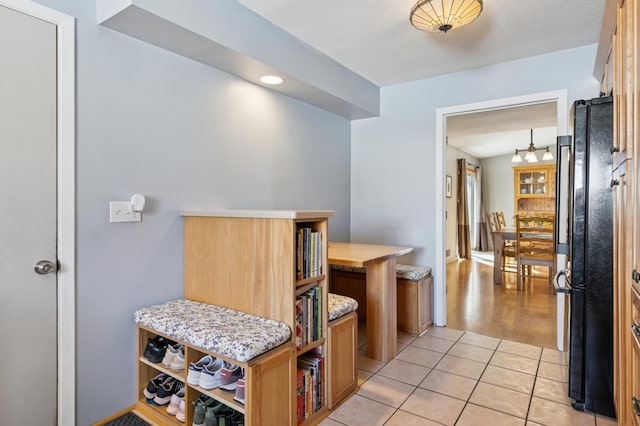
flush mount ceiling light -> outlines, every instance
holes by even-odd
[[[272,85],[278,85],[283,83],[285,80],[281,77],[273,75],[265,75],[260,78],[260,81],[265,84]]]
[[[435,32],[441,31],[445,33],[450,30],[466,25],[478,17],[483,8],[483,0],[420,0],[411,8],[410,18],[411,24],[418,29],[426,31]]]
[[[527,162],[534,163],[538,161],[536,154],[536,150],[546,150],[542,158],[544,161],[553,160],[553,156],[548,147],[544,148],[536,148],[533,143],[533,129],[531,129],[530,146],[526,149],[520,150],[516,149],[511,161],[515,163],[516,162],[522,162],[522,157],[520,156],[520,152],[526,152],[525,159]]]

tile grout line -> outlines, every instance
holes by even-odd
[[[397,360],[405,363],[429,369],[429,371],[421,381],[416,385],[391,377],[386,376],[380,373],[391,361],[383,363],[375,372],[359,369],[365,372],[371,374],[361,383],[360,387],[370,380],[373,376],[377,376],[409,386],[413,388],[397,407],[392,406],[380,401],[355,393],[360,397],[393,409],[393,411],[385,421],[385,425],[400,411],[422,418],[432,421],[434,421],[419,414],[400,409],[418,388],[465,402],[454,424],[459,421],[464,411],[470,403],[470,399],[477,388],[482,378],[491,362],[494,358],[497,352],[501,352],[514,356],[535,360],[537,362],[534,376],[534,380],[529,396],[529,401],[525,418],[525,422],[529,420],[529,416],[535,387],[538,381],[544,349],[543,347],[535,346],[533,347],[540,349],[539,355],[535,358],[524,356],[520,353],[514,353],[499,349],[504,340],[490,336],[486,336],[475,333],[464,331],[454,340],[444,338],[440,336],[430,336],[427,331],[421,335],[412,339],[407,343],[403,343],[403,348],[397,353],[399,354],[410,346],[415,349],[427,350],[440,355],[438,361],[431,367],[405,360]],[[483,362],[484,366],[467,398],[463,400],[450,395],[444,394],[425,388],[421,388],[420,385],[433,371],[437,371],[469,379],[472,379],[466,376],[462,376],[458,374],[435,368],[442,360],[446,355],[467,361]],[[450,353],[457,344],[478,348],[486,350],[491,350],[491,355],[486,362],[478,361],[472,358],[467,358]],[[451,346],[444,352],[436,351],[427,347],[422,347],[414,345],[415,341],[424,336],[432,338],[452,342]],[[498,342],[492,350],[485,346],[468,343],[461,341],[465,335],[469,333],[484,337],[490,337]],[[518,418],[523,419],[518,416],[488,407],[480,406],[481,407]],[[526,374],[526,372],[496,365],[494,367]],[[521,393],[526,393],[518,390],[502,386],[494,385],[495,386]],[[557,365],[562,368],[565,364],[548,361],[551,364]],[[548,379],[555,382],[564,383],[562,380]],[[331,420],[343,425],[345,424],[331,418]],[[359,349],[365,346],[366,342],[359,347]]]
[[[531,391],[529,398],[529,403],[527,409],[525,420],[525,424],[529,419],[529,416],[533,399],[533,395],[535,390],[535,387],[538,381],[538,375],[540,368],[541,361],[542,355],[544,348],[541,348],[540,357],[538,360],[534,382]]]
[[[502,341],[502,339],[500,339],[490,358],[487,361],[473,388],[466,399],[465,403],[454,423],[454,425],[457,424],[465,410],[469,404],[470,399],[480,382],[480,380],[484,374],[491,360],[495,355],[497,349]],[[468,332],[465,331],[461,337]],[[484,407],[487,408],[489,407]]]

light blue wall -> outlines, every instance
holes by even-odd
[[[254,85],[95,24],[95,0],[40,0],[46,5],[77,18],[77,425],[88,425],[134,404],[137,397],[136,379],[134,310],[183,296],[183,245],[182,221],[177,212],[183,208],[336,209],[337,216],[330,220],[330,239],[348,240],[350,211],[350,121]],[[109,224],[108,206],[110,200],[128,200],[134,192],[148,197],[142,223]],[[37,391],[34,391],[34,409],[37,409]]]
[[[414,253],[400,258],[399,262],[435,266],[436,251],[442,248],[435,247],[436,231],[442,229],[444,223],[436,223],[434,210],[435,198],[435,160],[436,109],[440,108],[556,90],[567,89],[569,101],[598,96],[598,83],[592,76],[596,50],[595,45],[558,52],[384,88],[381,92],[381,116],[352,122],[351,168],[351,241],[411,246],[415,248]],[[436,283],[442,282],[443,277],[435,276]]]

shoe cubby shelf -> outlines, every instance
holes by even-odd
[[[192,425],[195,407],[193,402],[204,394],[222,403],[245,416],[245,425],[253,425],[270,424],[258,420],[264,412],[278,424],[282,424],[283,416],[288,420],[289,416],[285,409],[280,413],[272,411],[288,407],[287,403],[277,405],[278,389],[290,386],[287,380],[293,359],[293,347],[291,343],[287,343],[245,363],[239,362],[166,336],[142,326],[138,326],[138,400],[136,410],[157,424],[168,425],[176,425],[183,424],[166,411],[167,406],[157,406],[148,402],[143,392],[150,381],[160,373],[168,374],[185,384],[185,424]],[[245,405],[233,399],[236,391],[229,391],[218,388],[207,390],[195,385],[188,384],[186,380],[189,363],[198,361],[207,354],[232,363],[244,369],[245,375]],[[172,370],[159,363],[153,363],[141,355],[148,341],[157,335],[184,344],[185,370],[180,372]]]

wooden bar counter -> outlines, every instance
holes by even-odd
[[[328,251],[329,263],[351,266],[366,267],[367,325],[367,353],[368,357],[386,362],[390,360],[397,354],[397,300],[396,277],[396,257],[412,252],[414,248],[364,244],[329,242]]]

